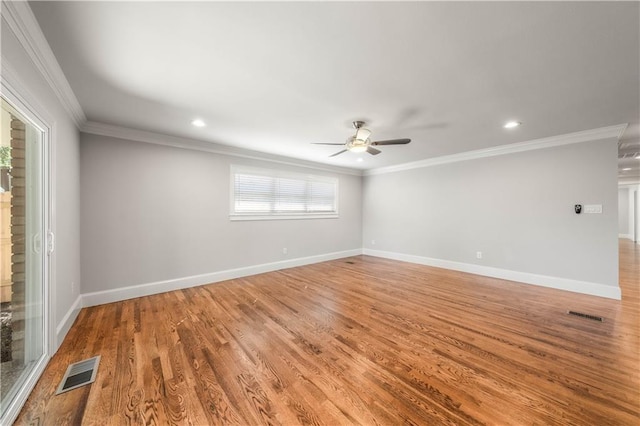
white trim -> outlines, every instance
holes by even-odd
[[[41,178],[43,215],[42,220],[42,233],[46,235],[53,225],[53,209],[55,197],[53,191],[52,156],[55,134],[55,122],[46,110],[42,109],[34,96],[24,85],[5,59],[1,63],[0,95],[14,108],[42,133],[42,174]],[[12,398],[3,415],[0,419],[0,424],[12,424],[47,365],[54,351],[52,344],[53,327],[55,315],[54,306],[54,300],[55,292],[50,290],[56,286],[55,277],[52,273],[53,263],[44,249],[48,244],[43,237],[42,262],[43,296],[43,341],[42,354],[35,362],[32,368],[24,371],[20,379],[25,381]]]
[[[369,249],[353,249],[343,251],[257,265],[174,279],[143,284],[109,290],[83,294],[78,299],[57,328],[59,335],[64,338],[63,330],[68,330],[81,308],[105,304],[177,290],[230,280],[273,271],[359,255],[366,255],[442,268],[512,281],[517,283],[528,284],[619,300],[621,299],[621,293],[619,287],[595,283],[509,270],[465,263]]]
[[[270,162],[290,166],[301,167],[329,172],[359,176],[363,175],[361,170],[327,165],[321,165],[317,163],[280,156],[209,142],[134,129],[113,125],[89,121],[81,127],[81,132],[127,140],[193,150]]]
[[[633,241],[633,235],[629,234],[619,234],[618,238],[623,239],[628,239]]]
[[[79,127],[87,120],[83,110],[50,47],[27,1],[2,1],[2,17],[21,44],[25,51],[37,68],[75,124]]]
[[[176,290],[198,286],[228,280],[305,265],[363,254],[361,249],[348,250],[324,254],[257,265],[186,277],[150,283],[103,291],[84,294],[82,296],[84,307],[94,306],[109,303]]]
[[[82,295],[78,295],[78,296],[73,304],[59,323],[56,328],[55,337],[56,338],[55,347],[58,348],[62,343],[64,339],[77,317],[80,311],[83,307],[83,299]]]
[[[6,409],[4,416],[0,417],[0,425],[11,425],[18,416],[23,406],[26,402],[37,382],[48,364],[50,357],[41,357],[32,368],[22,387],[18,390],[17,394],[13,397],[11,404]]]
[[[56,122],[47,111],[39,106],[38,99],[24,84],[18,75],[6,59],[2,56],[1,63],[2,82],[0,92],[6,98],[15,105],[20,105],[24,110],[19,113],[32,118],[43,132],[45,140],[46,159],[44,172],[49,178],[48,184],[45,189],[48,198],[45,204],[47,209],[48,221],[44,228],[45,235],[49,235],[49,230],[56,234],[56,200],[53,195],[56,182],[55,174],[57,137]],[[55,345],[54,322],[56,315],[55,308],[57,304],[56,291],[48,291],[49,306],[47,316],[49,320],[48,335],[48,355],[52,357],[59,347]],[[45,259],[49,282],[48,288],[56,289],[56,255],[55,251]],[[43,246],[48,247],[48,240],[43,239]],[[38,105],[38,109],[34,109],[32,105]]]
[[[427,159],[396,165],[367,170],[362,174],[366,176],[390,173],[451,163],[471,160],[496,156],[572,144],[612,138],[618,139],[623,134],[628,124],[621,124],[619,125],[611,126],[539,139],[517,143],[470,151]]]
[[[330,214],[311,214],[303,215],[295,214],[297,215],[283,214],[264,215],[260,214],[245,214],[241,215],[229,214],[229,221],[251,221],[274,220],[295,220],[318,219],[336,219],[340,216],[336,213],[332,213]]]
[[[368,249],[364,249],[362,254],[378,257],[453,270],[528,284],[585,294],[608,298],[612,299],[621,300],[621,292],[619,286],[611,286],[598,283],[588,282],[516,271],[509,270],[498,268],[419,256]]]

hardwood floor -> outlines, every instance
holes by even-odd
[[[640,247],[621,240],[620,272],[623,301],[616,301],[372,257],[359,256],[84,309],[57,354],[53,358],[18,418],[17,424],[275,424],[454,425],[467,424],[524,425],[640,425]],[[52,396],[68,364],[98,354],[103,355],[95,383],[57,396]],[[605,317],[603,322],[567,315],[569,309]]]

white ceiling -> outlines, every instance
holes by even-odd
[[[638,2],[290,2],[280,3],[256,2],[31,2],[32,9],[89,121],[100,122],[352,168],[368,169],[613,125],[630,123],[623,139],[632,147],[640,133],[640,11]],[[411,137],[410,145],[381,147],[381,155],[347,153],[333,158],[327,157],[341,147],[310,145],[314,142],[344,142],[352,133],[351,120],[366,119],[374,140]],[[524,123],[518,129],[504,130],[501,124],[514,119]],[[203,128],[194,128],[189,122],[198,116],[208,124]]]

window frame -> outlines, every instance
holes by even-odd
[[[257,167],[232,164],[230,168],[230,178],[229,217],[231,221],[264,220],[288,220],[311,219],[332,219],[339,218],[339,178],[334,176],[326,176],[286,171],[275,169]],[[292,212],[235,212],[235,177],[237,173],[253,174],[259,176],[267,176],[273,178],[288,179],[328,183],[334,184],[335,188],[334,197],[334,211],[326,212],[302,212],[298,211]]]

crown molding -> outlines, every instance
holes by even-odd
[[[308,161],[270,154],[203,141],[129,128],[97,122],[87,121],[80,128],[81,132],[97,135],[153,144],[193,150],[249,159],[264,161],[292,166],[301,167],[334,173],[362,176],[362,170],[320,164]]]
[[[580,143],[598,140],[615,138],[617,141],[621,137],[627,127],[627,123],[623,124],[599,128],[561,135],[494,147],[438,157],[390,166],[367,170],[362,174],[366,176],[383,174],[458,162],[503,155]]]
[[[37,68],[78,128],[86,121],[86,117],[58,62],[49,45],[27,1],[2,1],[2,19],[9,27],[21,44],[25,51]]]

